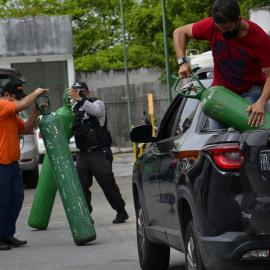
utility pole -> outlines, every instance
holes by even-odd
[[[167,32],[166,15],[166,11],[165,0],[162,0],[162,4],[163,22],[163,27],[164,37],[165,51],[166,69],[167,84],[168,94],[168,98],[169,104],[171,103],[172,99],[171,91],[170,76],[169,58],[168,51],[168,47]]]
[[[124,15],[123,0],[120,0],[121,6],[122,25],[123,41],[124,51],[125,65],[126,83],[126,90],[127,94],[128,108],[129,126],[129,130],[131,131],[132,127],[131,120],[131,116],[130,101],[129,84],[128,69],[127,56],[126,47],[125,32]]]

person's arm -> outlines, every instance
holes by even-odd
[[[82,108],[89,114],[98,117],[105,116],[106,112],[105,103],[104,105],[103,101],[99,100],[94,101],[93,103],[87,100],[86,100],[82,106]]]
[[[37,119],[40,114],[40,113],[34,104],[33,111],[33,112],[29,118],[24,124],[24,126],[22,130],[21,129],[21,134],[27,135],[28,134],[33,134],[33,129],[36,123]]]
[[[71,98],[77,101],[78,103],[74,105],[73,109],[74,108],[78,106],[82,107],[88,114],[99,117],[102,116],[104,116],[106,114],[106,110],[105,105],[103,102],[104,101],[98,100],[94,101],[93,103],[87,100],[83,99],[83,100],[78,102],[78,98],[79,100],[79,91],[75,92],[73,88],[67,88],[70,90],[66,92]]]
[[[177,59],[182,58],[180,57],[186,58],[186,45],[187,39],[194,39],[192,31],[193,24],[189,24],[178,28],[173,32],[174,46],[177,57]],[[188,78],[192,72],[192,70],[188,62],[184,62],[179,68],[179,72],[178,73],[180,78]]]
[[[265,84],[263,88],[263,91],[261,96],[257,102],[251,105],[247,108],[247,115],[250,115],[250,111],[251,112],[251,116],[250,116],[248,124],[252,127],[255,125],[257,128],[260,122],[261,122],[262,126],[264,124],[264,120],[265,106],[268,101],[270,98],[270,67],[264,69],[264,72],[266,76],[266,80]]]
[[[37,97],[43,93],[48,93],[48,89],[44,89],[38,88],[32,93],[28,95],[18,102],[16,104],[15,111],[18,112],[23,111],[29,108],[34,102]]]

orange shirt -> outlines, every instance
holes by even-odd
[[[16,114],[15,110],[16,102],[8,101],[4,100],[0,100],[0,164],[9,164],[20,159],[20,150],[19,135],[23,128],[24,124],[23,120]]]

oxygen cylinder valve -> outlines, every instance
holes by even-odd
[[[200,89],[198,87],[194,87],[193,84],[190,86],[190,89],[194,91],[196,93],[198,93]]]

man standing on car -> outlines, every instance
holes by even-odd
[[[14,247],[25,245],[28,241],[21,241],[15,238],[14,235],[16,230],[15,225],[22,206],[24,196],[23,181],[18,162],[20,158],[20,151],[19,134],[31,134],[37,118],[40,114],[36,107],[33,108],[33,113],[25,124],[16,113],[25,110],[31,106],[39,95],[43,93],[47,93],[49,89],[44,89],[38,88],[32,93],[26,96],[23,92],[23,87],[21,83],[17,81],[11,81],[6,84],[1,92],[0,107],[0,191],[0,250],[9,250],[13,245]],[[13,101],[21,99],[23,100],[16,102]]]
[[[110,148],[111,142],[111,137],[109,132],[107,129],[107,114],[104,102],[95,98],[90,98],[90,92],[86,83],[84,82],[77,82],[67,93],[73,99],[77,101],[73,107],[73,111],[76,117],[73,130],[74,132],[76,146],[80,151],[77,158],[76,167],[90,213],[92,212],[90,187],[92,186],[94,176],[104,193],[112,208],[117,211],[116,217],[113,221],[114,224],[120,223],[124,223],[129,217],[125,209],[125,203],[123,199],[118,186],[115,180],[112,170],[112,166],[113,156]]]
[[[212,17],[204,19],[198,22],[177,28],[173,33],[175,51],[178,59],[179,71],[178,73],[180,78],[185,78],[190,77],[192,70],[187,61],[185,53],[186,43],[187,39],[208,40],[211,48],[214,60],[214,78],[212,86],[221,85],[240,95],[254,104],[250,105],[247,109],[247,114],[251,114],[249,121],[249,125],[258,127],[259,123],[264,124],[264,109],[266,104],[270,97],[270,38],[259,26],[252,22],[241,17],[239,5],[236,0],[217,0],[212,7]],[[216,121],[212,121],[212,129],[219,128]]]

